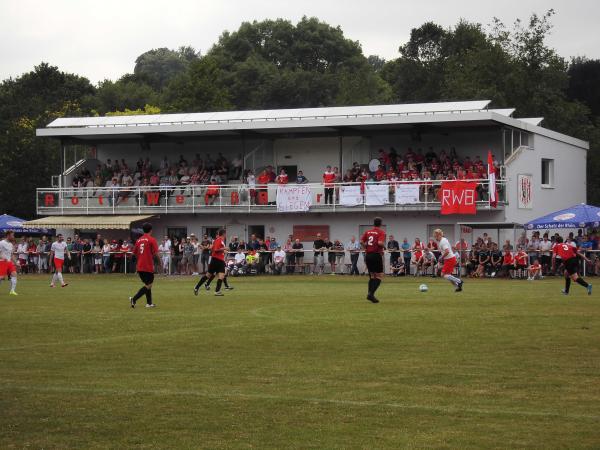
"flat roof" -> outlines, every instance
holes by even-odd
[[[587,142],[538,126],[540,119],[516,119],[512,117],[514,108],[488,109],[490,100],[475,101],[382,105],[288,109],[145,115],[57,118],[45,128],[35,130],[39,137],[72,138],[81,140],[138,139],[151,134],[170,135],[174,137],[222,135],[238,135],[242,132],[251,132],[255,134],[335,132],[345,128],[360,132],[366,132],[378,130],[410,128],[419,124],[434,124],[440,126],[483,126],[504,125],[529,131],[585,149],[590,148]]]

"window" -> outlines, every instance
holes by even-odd
[[[554,159],[541,159],[541,183],[542,187],[553,187],[554,183]]]

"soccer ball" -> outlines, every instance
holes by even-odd
[[[428,290],[428,286],[425,284],[421,284],[419,287],[420,292],[427,292]]]

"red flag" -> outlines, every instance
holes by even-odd
[[[496,175],[496,168],[495,168],[491,150],[488,150],[488,179],[489,183],[488,187],[489,197],[489,205],[495,208],[497,207],[497,198]]]
[[[473,182],[457,180],[445,181],[441,184],[441,215],[456,214],[476,214],[476,204],[477,196],[476,194],[477,182]]]

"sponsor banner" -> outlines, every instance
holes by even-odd
[[[278,212],[308,212],[312,203],[311,188],[306,185],[281,185],[277,187],[277,195],[276,199],[277,209]]]
[[[362,199],[361,186],[359,185],[340,186],[340,206],[356,206],[362,204]]]
[[[415,183],[409,184],[398,184],[396,187],[396,191],[395,200],[397,204],[414,204],[419,203],[419,197],[420,185]]]
[[[389,185],[385,184],[365,184],[365,192],[366,196],[365,203],[368,206],[380,206],[389,203]]]

